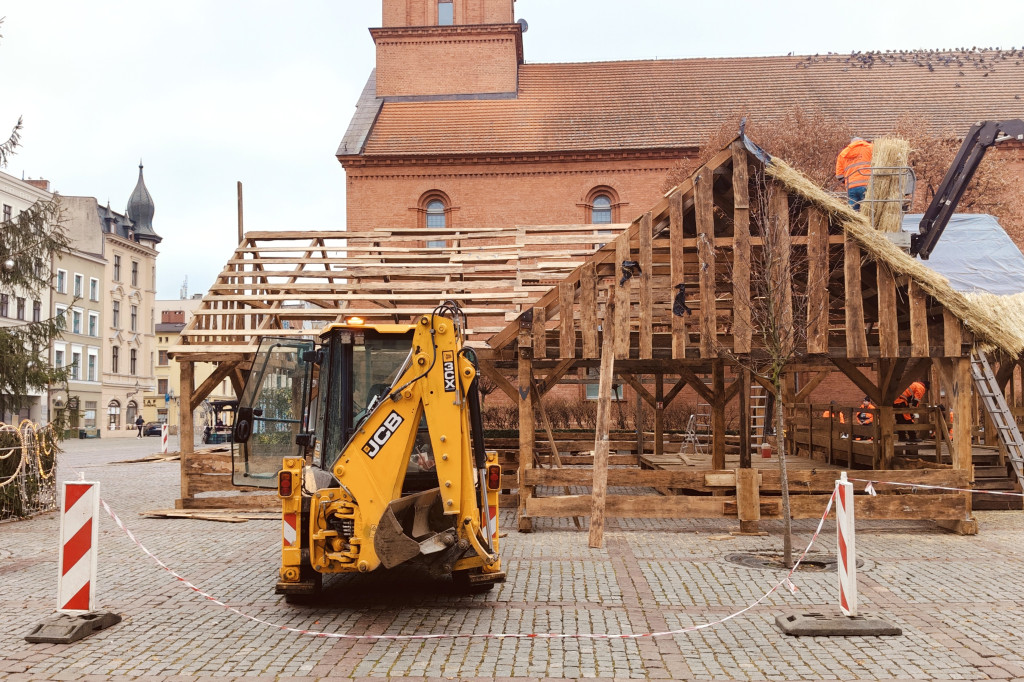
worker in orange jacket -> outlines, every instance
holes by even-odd
[[[894,402],[893,406],[899,408],[915,407],[923,400],[929,385],[928,381],[914,381],[906,388]],[[914,418],[910,412],[895,414],[897,424],[914,424]],[[916,432],[901,432],[901,436],[906,440],[917,440]]]
[[[861,411],[856,414],[857,423],[860,425],[869,425],[873,423],[874,417],[874,413],[865,411]],[[868,396],[865,396],[860,406],[861,410],[866,410],[875,409],[876,406],[872,403]]]
[[[872,144],[862,138],[854,137],[848,145],[839,153],[836,163],[836,178],[846,186],[849,205],[855,210],[860,210],[860,205],[865,197],[870,176],[870,170],[872,155]]]

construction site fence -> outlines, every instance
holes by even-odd
[[[59,452],[58,437],[51,425],[41,426],[26,420],[16,425],[0,423],[0,521],[15,518],[22,518],[41,512],[54,510],[57,504],[56,467]]]

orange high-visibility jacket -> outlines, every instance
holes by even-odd
[[[847,189],[868,185],[872,153],[872,144],[865,140],[858,140],[852,142],[840,152],[836,162],[836,177],[845,181]]]
[[[926,391],[924,384],[918,380],[910,384],[905,390],[894,402],[894,407],[902,407],[915,406],[924,398]],[[908,420],[913,417],[908,413],[903,415]]]
[[[874,415],[872,412],[858,412],[856,416],[859,424],[864,425],[869,425],[873,423]],[[861,403],[861,408],[870,409],[874,409],[876,406],[868,400],[866,400]]]

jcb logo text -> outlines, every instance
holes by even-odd
[[[392,411],[385,419],[381,426],[377,429],[362,448],[363,452],[372,459],[378,454],[404,420],[396,411]]]

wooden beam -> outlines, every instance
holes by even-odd
[[[822,382],[826,378],[832,373],[829,371],[821,371],[816,374],[800,388],[795,397],[795,402],[804,402],[808,399],[810,395]]]
[[[869,379],[851,362],[845,358],[833,357],[832,362],[875,404],[881,406],[885,402],[883,398],[881,390]]]
[[[544,379],[536,382],[541,395],[546,395],[575,364],[575,360],[569,359],[560,362],[554,367],[550,369]]]
[[[881,356],[893,358],[899,357],[899,330],[895,279],[891,270],[885,263],[880,260],[876,262],[879,344]]]
[[[645,402],[653,408],[657,408],[657,402],[655,398],[632,373],[624,372],[619,372],[617,376],[635,390],[636,394]]]
[[[712,414],[711,419],[712,432],[711,469],[725,469],[725,398],[724,375],[724,361],[716,358],[712,363],[712,392],[715,398],[711,405]]]
[[[829,298],[829,277],[830,273],[828,236],[828,218],[819,208],[813,207],[808,209],[808,240],[807,244],[808,272],[807,339],[807,353],[819,354],[828,353],[828,336],[830,303]]]
[[[670,404],[683,388],[689,384],[685,378],[681,378],[665,396],[664,403],[666,407]]]
[[[947,309],[943,307],[943,345],[944,355],[948,357],[960,357],[962,354],[962,345],[961,322],[958,317]]]
[[[180,492],[182,501],[192,498],[192,492],[189,488],[188,478],[184,473],[189,459],[194,453],[193,399],[194,387],[194,364],[189,361],[179,362],[180,375],[179,420],[179,438],[181,453],[181,471]]]
[[[640,292],[639,297],[639,359],[650,359],[653,355],[653,295],[652,286],[654,265],[653,264],[653,229],[651,212],[647,212],[642,216],[639,227],[639,261],[641,272],[639,279]]]
[[[910,314],[911,344],[911,356],[916,357],[930,357],[926,294],[912,278],[908,285],[908,290]]]
[[[771,219],[775,227],[768,233],[775,243],[771,247],[771,259],[767,264],[773,284],[770,290],[778,293],[776,309],[779,313],[780,340],[782,353],[788,356],[793,350],[794,344],[793,321],[793,292],[791,266],[791,243],[788,194],[782,184],[774,184],[771,199]]]
[[[845,328],[847,351],[847,358],[859,359],[868,357],[861,275],[861,266],[862,258],[860,246],[848,236],[844,243]]]
[[[487,377],[512,401],[518,401],[520,397],[517,388],[495,367],[489,361],[480,361],[479,366],[482,374]]]
[[[594,458],[589,546],[593,548],[603,547],[604,520],[607,489],[608,461],[610,447],[609,440],[609,430],[612,383],[614,374],[614,329],[609,329],[607,325],[614,325],[616,301],[612,300],[608,305],[605,324],[603,350],[600,368],[598,406],[595,433]]]
[[[712,404],[715,400],[713,392],[708,387],[701,378],[696,375],[693,371],[686,367],[678,367],[676,370],[682,380],[692,387],[705,402]]]
[[[533,394],[530,389],[533,383],[531,327],[525,323],[520,326],[518,341],[518,365],[519,449],[518,458],[519,488],[518,531],[523,532],[532,532],[532,520],[527,515],[527,502],[533,495],[533,488],[524,484],[527,471],[533,467],[535,430]]]
[[[193,404],[203,401],[217,386],[222,381],[230,376],[239,363],[236,362],[222,362],[213,371],[194,392],[193,400]]]
[[[670,269],[670,295],[674,298],[679,291],[676,286],[683,283],[685,271],[684,260],[683,229],[683,193],[677,190],[669,198],[669,214],[670,218],[669,229]],[[678,316],[672,313],[672,358],[677,359],[685,358],[687,342],[687,332],[686,325],[689,314]]]
[[[751,468],[751,451],[752,447],[751,438],[750,389],[751,378],[750,380],[751,371],[746,368],[742,368],[737,379],[741,384],[739,388],[740,442],[739,462],[741,468]],[[767,413],[764,418],[768,418]]]
[[[546,358],[546,309],[542,307],[533,307],[533,330],[532,334],[533,350],[533,359],[542,359]]]
[[[583,358],[591,359],[599,357],[598,315],[596,295],[597,287],[596,264],[592,262],[588,262],[582,267],[580,279],[580,322],[582,337],[582,344]]]
[[[655,376],[655,422],[654,445],[654,452],[655,456],[660,456],[664,454],[665,407],[666,406],[664,392],[664,373],[657,373]]]
[[[750,353],[752,337],[750,302],[750,223],[748,161],[747,152],[742,142],[738,140],[731,145],[732,155],[733,216],[734,232],[732,286],[733,290],[733,351],[738,354]]]
[[[630,352],[630,291],[634,277],[621,284],[621,267],[624,262],[630,259],[630,243],[628,235],[624,233],[615,241],[616,264],[615,273],[619,276],[614,287],[610,293],[610,298],[614,298],[614,307],[606,309],[606,317],[605,324],[609,323],[610,310],[614,310],[614,353],[616,359],[628,359]]]
[[[559,357],[563,359],[575,357],[576,336],[574,322],[574,310],[575,284],[567,281],[561,281],[559,285]]]
[[[700,356],[704,358],[716,357],[717,325],[716,296],[716,270],[714,238],[713,174],[706,169],[702,169],[695,177],[695,197],[694,208],[697,226],[699,273],[700,307]]]

